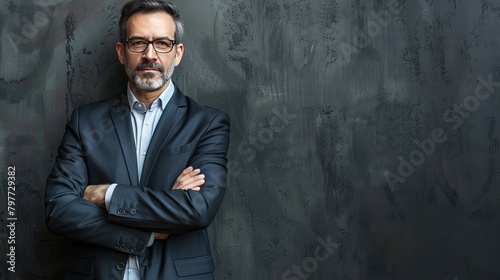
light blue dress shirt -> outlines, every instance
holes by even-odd
[[[171,80],[168,86],[165,90],[151,105],[149,109],[135,97],[130,88],[127,89],[127,96],[131,114],[130,113],[132,129],[136,148],[136,154],[139,180],[140,180],[145,157],[152,137],[163,111],[173,95],[175,87]],[[130,255],[125,269],[124,280],[141,280],[140,273],[140,267],[138,257],[134,255]],[[112,184],[105,193],[105,204],[107,209],[109,208],[109,204],[114,190],[118,184]],[[154,241],[154,233],[152,233],[148,245],[148,247],[152,245]]]

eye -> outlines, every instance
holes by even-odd
[[[170,41],[166,40],[158,40],[160,41],[155,41],[155,43],[157,46],[164,47],[170,47],[172,43]]]
[[[144,40],[131,40],[130,43],[132,46],[142,46],[147,44],[148,43]]]

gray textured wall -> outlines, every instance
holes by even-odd
[[[186,56],[173,78],[185,93],[205,104],[219,108],[229,113],[232,121],[229,188],[223,205],[211,229],[218,279],[500,279],[500,246],[498,129],[500,80],[498,41],[500,37],[500,3],[495,0],[401,1],[293,0],[177,1],[187,27]],[[48,0],[16,1],[2,0],[0,4],[0,148],[2,183],[0,206],[0,279],[57,279],[68,242],[47,232],[44,222],[43,209],[44,183],[66,122],[74,107],[115,94],[124,80],[114,49],[121,1],[99,0]],[[8,272],[9,236],[7,202],[8,166],[16,167],[16,273]]]

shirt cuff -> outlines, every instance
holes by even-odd
[[[113,184],[111,184],[106,191],[105,196],[105,206],[107,211],[109,211],[110,202],[115,188],[118,185],[115,183]]]
[[[150,238],[149,243],[148,241],[147,247],[153,246],[152,245],[154,242],[154,232],[152,232]]]

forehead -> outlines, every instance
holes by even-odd
[[[154,12],[150,13],[138,13],[134,14],[127,20],[126,27],[126,32],[127,37],[137,36],[142,37],[149,38],[168,37],[173,39],[175,34],[175,23],[172,16],[165,12]]]

